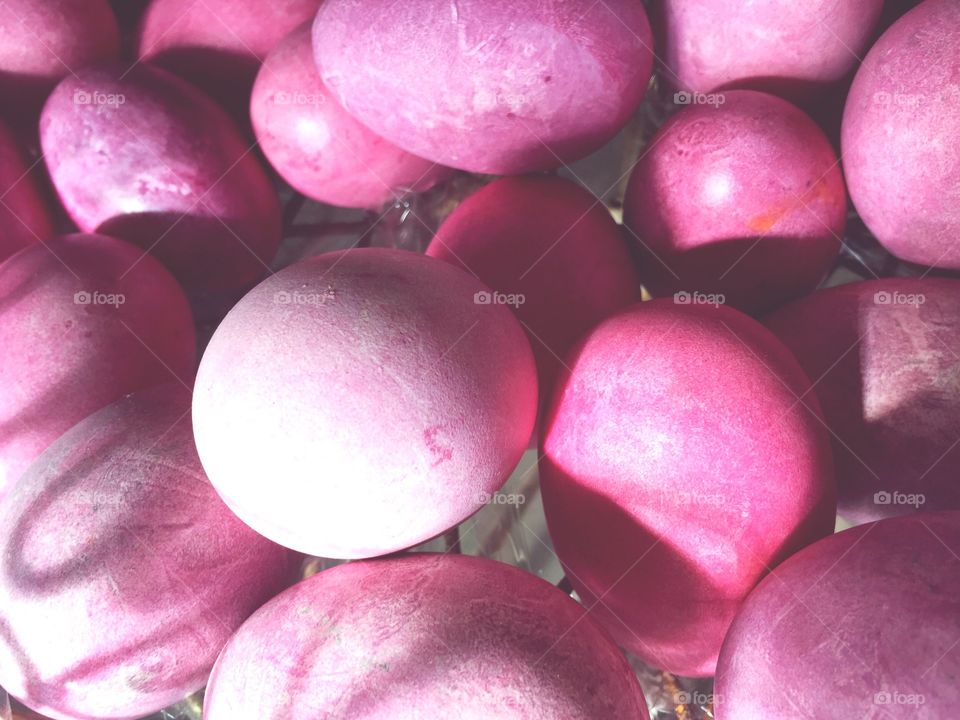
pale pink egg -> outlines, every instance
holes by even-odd
[[[381,555],[415,545],[450,528],[481,508],[512,472],[529,441],[537,409],[537,377],[532,352],[521,326],[507,307],[482,303],[487,288],[468,274],[442,261],[398,250],[366,249],[327,253],[287,267],[256,287],[234,307],[215,333],[201,361],[194,401],[197,446],[209,478],[232,509],[255,529],[283,545],[315,555],[348,558]]]

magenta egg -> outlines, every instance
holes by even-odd
[[[90,65],[118,59],[120,51],[120,38],[116,18],[106,0],[4,0],[0,5],[0,101],[3,113],[20,124],[33,125],[47,95],[61,79]]]
[[[0,123],[0,262],[28,245],[48,239],[54,233],[51,219],[32,172],[25,162],[14,135],[7,127]]]
[[[836,509],[829,441],[809,382],[790,352],[760,324],[733,309],[653,300],[616,315],[597,326],[566,359],[571,371],[560,377],[542,435],[541,481],[546,518],[556,551],[580,597],[620,643],[650,665],[684,676],[712,676],[724,635],[747,594],[766,573],[793,552],[833,530]]]
[[[949,279],[900,279],[852,283],[824,290],[790,304],[768,316],[764,322],[793,352],[812,379],[832,435],[837,473],[840,515],[856,523],[922,510],[960,510],[960,445],[960,389],[952,380],[960,362],[960,281]]]
[[[257,0],[152,0],[143,13],[136,41],[139,59],[153,62],[190,81],[221,102],[239,118],[245,120],[252,86],[261,63],[282,39],[300,25],[313,19],[322,0],[285,0],[265,3]]]
[[[575,0],[557,0],[547,4],[534,0],[494,3],[483,0],[462,0],[452,3],[415,0],[391,5],[389,12],[373,13],[363,0],[327,0],[319,11],[314,28],[315,55],[324,82],[349,112],[378,134],[410,152],[449,166],[476,172],[510,174],[555,167],[577,160],[602,146],[623,127],[644,96],[652,68],[652,37],[642,2],[635,0],[609,0],[589,6]]]
[[[956,90],[960,66],[960,5],[950,0],[927,0],[899,19],[877,42],[866,57],[852,85],[844,111],[842,139],[844,166],[852,202],[871,231],[887,249],[903,260],[929,266],[960,270],[960,147],[960,92]]]
[[[807,115],[778,97],[751,91],[732,91],[717,95],[720,104],[691,106],[674,115],[652,139],[633,170],[624,202],[624,219],[641,254],[643,283],[656,296],[680,292],[719,295],[729,304],[747,311],[762,311],[812,290],[822,279],[838,254],[845,225],[846,203],[844,181],[837,157],[825,135]]]
[[[38,459],[0,510],[0,682],[16,699],[56,720],[127,719],[154,713],[202,687],[224,643],[250,614],[292,580],[294,555],[249,530],[219,499],[203,473],[192,439],[189,391],[174,384],[127,397],[89,417],[65,434]]]
[[[643,693],[625,657],[585,609],[548,583],[515,567],[480,558],[457,555],[414,554],[402,557],[344,564],[322,572],[284,592],[253,615],[228,644],[216,663],[205,698],[204,717],[210,720],[260,720],[267,717],[303,720],[325,717],[389,720],[480,718],[492,720],[596,720],[600,718],[646,720],[648,716]]]
[[[960,703],[960,653],[957,645],[960,629],[960,512],[941,512],[889,519],[850,529],[812,544],[776,568],[749,596],[725,640],[717,669],[715,703],[717,720],[753,720],[757,718],[830,718],[834,720],[862,720],[866,718],[922,718],[926,720],[952,720]]]
[[[281,228],[279,203],[275,190],[248,143],[223,110],[191,84],[143,62],[128,70],[117,66],[86,70],[61,82],[49,99],[42,115],[40,133],[48,169],[65,208],[83,231],[114,235],[149,250],[171,270],[191,296],[215,296],[245,289],[263,277],[278,248]]]
[[[705,93],[721,88],[747,87],[793,98],[805,97],[841,81],[852,71],[869,46],[884,5],[883,0],[806,0],[799,2],[764,0],[732,4],[723,0],[658,0],[662,27],[662,48],[666,81],[682,91]]]
[[[346,112],[321,81],[314,62],[310,26],[306,25],[291,33],[267,58],[254,85],[251,106],[253,126],[260,146],[271,163],[292,186],[313,199],[346,207],[377,208],[407,193],[425,190],[450,174],[449,169],[405,152],[368,129]]]
[[[362,249],[327,253],[292,265],[261,283],[233,308],[215,333],[201,361],[194,400],[196,438],[200,456],[211,481],[231,508],[255,529],[279,543],[313,555],[348,558],[375,556],[406,548],[441,533],[479,509],[514,469],[531,436],[537,405],[537,380],[532,352],[521,327],[508,308],[481,302],[488,289],[468,274],[441,261],[398,250]]]
[[[0,407],[0,500],[35,458],[59,436],[85,417],[131,392],[178,379],[189,384],[194,369],[196,341],[191,312],[181,288],[159,263],[128,243],[102,236],[70,235],[29,246],[0,264]]]
[[[546,395],[568,351],[583,334],[607,316],[640,299],[640,283],[624,237],[602,202],[577,184],[549,175],[496,180],[463,201],[441,226],[426,253],[452,263],[472,273],[493,290],[489,301],[510,306],[526,328],[537,362],[542,395]]]

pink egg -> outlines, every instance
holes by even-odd
[[[204,475],[193,443],[189,392],[176,384],[129,396],[84,420],[52,445],[35,463],[0,511],[0,682],[16,699],[56,720],[135,719],[157,711],[200,689],[225,642],[252,612],[286,585],[294,571],[292,554],[251,531],[222,504]]]
[[[267,57],[254,86],[251,107],[253,126],[261,148],[273,166],[297,190],[316,200],[347,207],[378,208],[406,193],[426,190],[450,174],[449,169],[405,152],[366,128],[343,109],[322,83],[314,62],[310,26],[304,25],[289,36]]]
[[[193,86],[158,68],[141,63],[128,70],[115,67],[87,70],[62,82],[48,100],[40,123],[42,145],[53,182],[69,214],[83,231],[108,233],[140,245],[162,260],[193,296],[216,295],[241,290],[261,279],[280,242],[280,206],[275,191],[247,141],[222,110]]]
[[[957,89],[957,79],[960,74],[960,5],[952,0],[927,0],[901,18],[881,37],[866,57],[850,91],[844,113],[842,132],[842,149],[851,198],[864,222],[888,250],[907,262],[960,270],[960,136],[960,93]]]
[[[496,292],[489,295],[491,303],[505,304],[513,309],[527,331],[537,361],[541,392],[545,396],[572,345],[588,330],[609,315],[640,298],[639,279],[620,230],[600,200],[576,184],[550,175],[499,179],[470,196],[444,221],[426,252],[471,272]]]
[[[240,119],[246,119],[252,85],[260,65],[277,44],[288,34],[300,25],[313,19],[322,0],[275,0],[267,3],[257,0],[152,0],[144,11],[137,36],[137,52],[140,59],[153,62],[190,81],[221,102]]]
[[[0,501],[32,461],[66,430],[92,413],[133,391],[178,379],[189,383],[195,362],[196,343],[192,317],[184,294],[165,269],[137,248],[109,237],[71,234],[25,248],[0,265],[0,399]]]
[[[768,327],[792,350],[812,380],[832,434],[839,492],[839,511],[844,518],[857,523],[922,510],[960,510],[960,445],[960,389],[952,379],[960,365],[960,280],[928,279],[887,279],[843,285],[818,292],[781,309],[764,319]]]
[[[534,359],[522,328],[507,308],[475,302],[488,289],[469,275],[441,261],[397,250],[369,249],[329,253],[292,265],[260,284],[231,311],[215,333],[201,361],[194,402],[197,445],[207,473],[227,504],[254,529],[286,546],[314,555],[348,558],[375,556],[406,548],[441,533],[479,509],[514,469],[530,437],[536,413],[537,389]]]
[[[224,649],[212,673],[205,700],[204,719],[235,720],[341,718],[381,720],[480,718],[487,720],[599,720],[646,720],[648,716],[642,691],[625,657],[585,609],[544,581],[515,567],[480,558],[455,555],[416,554],[398,558],[350,563],[321,572],[278,596],[251,617]]]
[[[61,79],[91,64],[118,59],[120,51],[120,38],[116,19],[106,0],[3,0],[0,6],[0,106],[17,124],[33,125],[47,95]]]
[[[785,347],[759,323],[730,308],[673,304],[657,299],[626,310],[596,327],[566,360],[572,371],[561,378],[542,435],[541,485],[550,534],[567,575],[584,602],[622,645],[653,666],[684,676],[712,676],[723,637],[746,595],[771,568],[801,547],[833,531],[836,506],[829,443],[808,379]]]
[[[829,718],[833,720],[863,720],[867,718],[922,718],[926,720],[954,720],[960,700],[960,654],[956,643],[960,633],[960,512],[942,512],[885,520],[845,531],[809,546],[782,564],[751,593],[724,642],[716,679],[716,716],[718,720],[754,720],[758,718]]]
[[[840,81],[852,70],[868,48],[883,7],[883,0],[805,0],[798,2],[763,0],[732,4],[723,0],[659,0],[665,81],[682,90],[705,93],[719,88],[748,87],[794,98],[806,97]]]
[[[0,122],[0,262],[25,246],[48,239],[53,233],[52,222],[31,170],[25,163],[13,133]]]
[[[468,0],[451,3],[416,0],[390,5],[390,12],[372,12],[364,0],[327,0],[321,8],[314,27],[314,47],[322,78],[344,107],[372,130],[410,152],[449,166],[476,172],[510,174],[555,167],[577,160],[604,145],[623,127],[644,96],[652,69],[652,37],[643,4],[637,0],[609,0],[592,5],[570,0],[556,0],[547,4],[534,0],[518,0],[508,3]]]
[[[624,203],[624,216],[643,258],[641,269],[646,287],[656,296],[679,292],[723,295],[727,303],[747,311],[764,310],[812,290],[826,274],[840,249],[846,214],[845,188],[839,163],[827,138],[809,117],[787,102],[773,96],[751,91],[731,91],[718,96],[724,100],[720,105],[696,105],[680,111],[659,130],[641,156],[630,179]]]

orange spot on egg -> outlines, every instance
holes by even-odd
[[[829,203],[834,203],[835,199],[828,186],[825,178],[820,178],[798,198],[792,196],[782,202],[775,205],[766,211],[747,219],[747,225],[749,229],[760,234],[765,234],[774,228],[782,219],[799,210],[807,210],[811,204],[819,201]]]

